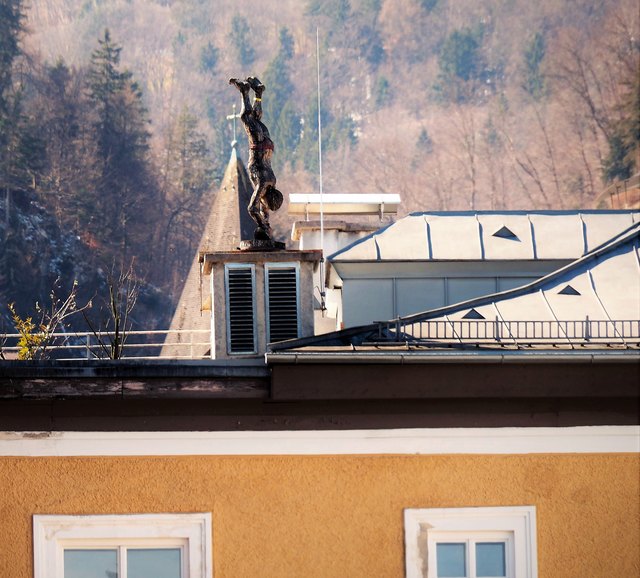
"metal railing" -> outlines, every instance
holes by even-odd
[[[631,193],[636,193],[635,199],[637,202],[637,193],[640,186],[640,174],[635,175],[622,181],[615,182],[608,187],[600,194],[599,199],[604,199],[608,196],[610,201],[611,207],[615,209],[617,204],[618,208],[631,207],[634,200]]]
[[[122,349],[122,358],[131,359],[202,359],[210,346],[210,330],[155,330],[153,331],[128,331]],[[68,332],[51,334],[51,342],[46,345],[45,357],[49,359],[65,360],[82,359],[109,359],[108,349],[115,334],[108,332]],[[20,348],[19,341],[21,336],[17,334],[0,334],[0,354],[6,359],[17,359]],[[162,353],[163,346],[171,353]]]
[[[596,344],[600,345],[635,346],[640,345],[640,320],[594,320],[587,318],[582,320],[548,321],[505,321],[496,317],[494,320],[406,320],[400,319],[384,322],[377,322],[377,343],[401,343],[432,344],[436,343],[476,345],[498,344],[505,345],[587,345]]]

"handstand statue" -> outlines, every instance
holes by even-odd
[[[271,228],[269,222],[269,211],[279,210],[283,200],[281,192],[276,189],[276,178],[271,166],[271,160],[274,149],[274,145],[267,128],[261,120],[262,116],[262,95],[266,87],[255,77],[248,77],[245,81],[233,78],[228,81],[242,93],[243,104],[240,117],[242,121],[249,140],[249,151],[248,170],[250,179],[254,187],[252,196],[248,208],[248,212],[257,225],[254,235],[254,240],[270,242],[275,245],[280,243],[273,242]],[[252,106],[249,95],[251,89],[255,92],[255,98]]]

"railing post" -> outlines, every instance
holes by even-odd
[[[590,340],[591,335],[590,326],[590,322],[588,314],[586,317],[585,324],[584,337],[586,341]]]
[[[91,351],[90,346],[91,334],[87,332],[86,337],[86,359],[89,360],[91,359]]]

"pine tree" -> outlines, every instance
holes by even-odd
[[[452,31],[443,43],[438,58],[439,70],[437,90],[446,100],[461,102],[469,100],[476,92],[482,78],[487,73],[481,50],[481,34],[468,28]]]
[[[541,67],[546,51],[544,35],[537,31],[526,48],[523,54],[525,66],[523,87],[525,91],[537,100],[544,96],[547,88],[544,75],[542,72]]]
[[[20,53],[19,39],[24,30],[23,25],[24,18],[22,0],[0,0],[0,123],[7,114],[10,107],[9,100],[12,87],[13,63]]]
[[[199,233],[203,224],[200,210],[202,197],[211,187],[214,170],[214,165],[204,134],[198,129],[198,119],[185,107],[171,126],[165,147],[164,179],[165,217],[166,222],[162,242],[162,262],[166,271],[186,263],[181,257],[187,252],[188,241]],[[174,253],[182,262],[168,263],[169,246],[173,247]]]
[[[231,25],[231,32],[229,36],[229,41],[235,49],[239,63],[243,66],[250,66],[255,61],[255,51],[253,47],[250,43],[251,39],[249,25],[246,18],[236,14],[232,20]]]
[[[148,122],[141,91],[128,70],[120,71],[120,54],[122,49],[112,41],[109,31],[105,30],[103,38],[99,40],[99,47],[92,53],[88,79],[89,97],[94,106],[94,118],[93,127],[97,150],[97,166],[98,180],[95,184],[95,196],[91,200],[95,205],[93,228],[106,244],[122,249],[125,254],[137,231],[136,223],[146,222],[154,216],[147,157],[149,133],[147,129]]]
[[[42,203],[54,212],[58,221],[65,229],[78,232],[82,227],[82,215],[78,213],[85,193],[86,183],[94,181],[90,170],[94,162],[94,147],[92,141],[86,137],[85,117],[86,109],[81,75],[75,70],[70,69],[61,58],[55,65],[45,65],[41,73],[37,78],[37,94],[30,103],[31,110],[37,111],[39,122],[39,131],[45,144],[45,151],[40,188],[43,193],[41,197]]]
[[[20,38],[24,30],[24,14],[21,0],[0,0],[0,186],[4,199],[4,208],[5,234],[8,234],[11,215],[12,198],[15,193],[24,193],[34,188],[40,166],[42,143],[38,135],[35,119],[29,119],[25,114],[23,108],[23,87],[14,81],[14,68],[16,60],[21,54]]]
[[[219,51],[210,41],[201,49],[200,56],[200,71],[204,74],[214,77],[215,75],[219,57]]]
[[[293,56],[293,39],[287,28],[282,28],[279,37],[280,45],[278,53],[268,66],[262,79],[267,89],[263,103],[264,122],[270,127],[271,136],[276,146],[277,154],[274,158],[274,164],[276,169],[281,167],[286,161],[291,159],[300,137],[300,116],[296,108],[294,100],[294,87],[290,77],[289,64]]]
[[[616,180],[624,180],[629,178],[640,169],[640,74],[636,74],[628,84],[628,91],[624,96],[619,107],[620,118],[612,126],[612,130],[608,139],[609,153],[603,161],[603,177],[605,182],[610,182]]]

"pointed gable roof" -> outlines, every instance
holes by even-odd
[[[214,199],[209,217],[203,233],[199,247],[199,251],[228,251],[235,250],[242,239],[251,239],[256,226],[249,214],[247,209],[252,195],[252,186],[247,172],[242,161],[238,156],[234,147],[218,192]]]
[[[241,240],[253,238],[255,224],[249,215],[247,209],[252,193],[252,186],[246,170],[234,147],[219,189],[213,200],[209,216],[196,252],[192,257],[192,263],[170,326],[170,330],[210,330],[211,322],[209,313],[203,310],[205,297],[202,288],[199,258],[199,252],[229,251],[235,250]],[[180,357],[185,356],[204,357],[209,350],[209,334],[203,333],[193,334],[193,341],[189,334],[182,335],[168,334],[161,355]],[[180,343],[193,343],[202,344],[191,347],[176,345]]]

